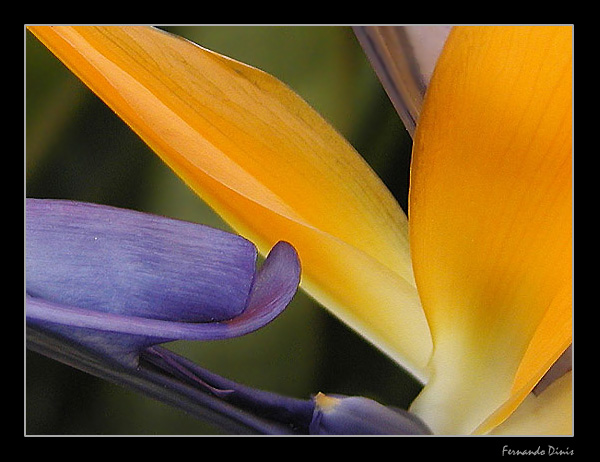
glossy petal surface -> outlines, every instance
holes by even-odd
[[[417,130],[413,155],[409,216],[411,247],[417,284],[434,339],[432,379],[411,408],[438,433],[471,433],[493,414],[495,422],[486,422],[493,427],[507,417],[569,344],[571,336],[572,229],[572,27],[459,27],[452,30],[434,73]]]
[[[280,239],[290,242],[298,251],[303,267],[303,287],[338,316],[395,359],[422,378],[431,352],[429,331],[414,284],[408,248],[406,217],[389,192],[364,161],[336,131],[285,85],[265,73],[155,29],[143,27],[72,28],[33,27],[32,31],[155,150],[171,168],[237,230],[257,244],[263,254]]]

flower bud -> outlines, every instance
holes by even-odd
[[[348,397],[337,395],[329,396],[319,392],[314,398],[315,408],[312,421],[309,428],[311,434],[318,435],[418,435],[431,433],[427,426],[415,416],[404,410],[385,406],[373,400],[363,397]]]

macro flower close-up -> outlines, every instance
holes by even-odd
[[[573,26],[408,26],[265,26],[261,27],[29,26],[27,30],[26,263],[26,325],[33,372],[27,375],[29,433],[202,433],[318,435],[573,435],[572,311],[573,262],[572,102]],[[62,410],[35,394],[51,388],[34,365],[46,357],[172,408],[211,427],[132,430],[135,422],[118,429],[43,422]],[[57,371],[56,396],[67,386]],[[298,55],[285,48],[296,40]]]

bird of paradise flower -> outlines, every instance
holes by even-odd
[[[415,131],[409,204],[410,222],[385,187],[351,146],[290,89],[265,73],[152,28],[32,27],[34,34],[134,129],[185,182],[265,254],[281,239],[294,244],[303,264],[303,289],[426,384],[411,408],[437,435],[500,432],[571,432],[571,373],[565,375],[537,397],[529,393],[571,343],[572,233],[572,118],[572,31],[570,27],[518,27],[456,27],[450,34],[435,69]]]

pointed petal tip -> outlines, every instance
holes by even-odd
[[[249,297],[247,309],[240,315],[227,323],[232,333],[237,330],[247,332],[258,329],[269,323],[281,314],[294,297],[300,284],[301,272],[300,260],[294,247],[286,241],[279,241],[271,250],[257,274]]]

